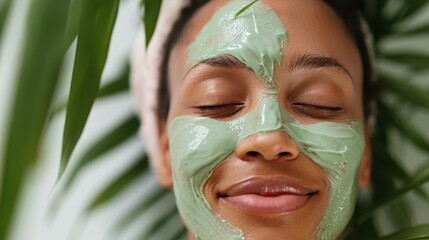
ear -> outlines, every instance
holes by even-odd
[[[371,172],[372,152],[372,146],[371,142],[372,132],[372,128],[368,126],[365,129],[365,147],[359,172],[359,179],[358,183],[360,188],[363,188],[368,187],[371,181]]]
[[[156,172],[158,180],[162,186],[168,188],[172,188],[173,185],[170,154],[168,136],[166,128],[166,122],[161,120],[160,119],[158,123],[159,129],[159,148],[161,154],[160,155],[160,161],[161,161],[158,165]]]

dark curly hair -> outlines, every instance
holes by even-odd
[[[344,22],[358,48],[361,58],[363,69],[363,91],[364,95],[363,100],[365,119],[368,120],[369,116],[373,115],[375,111],[373,101],[374,103],[377,88],[374,71],[372,63],[372,59],[370,55],[372,51],[368,45],[367,37],[362,26],[362,17],[361,13],[364,11],[364,0],[325,0],[326,3],[331,6]],[[160,69],[160,84],[158,96],[158,114],[161,119],[166,120],[168,115],[170,105],[170,101],[168,81],[168,62],[171,51],[181,34],[185,25],[195,12],[205,4],[209,0],[192,0],[189,6],[182,10],[178,19],[173,26],[165,45],[162,62]]]

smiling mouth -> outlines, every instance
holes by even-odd
[[[295,211],[304,206],[318,191],[304,186],[298,183],[292,182],[282,179],[269,179],[253,178],[236,184],[232,186],[225,191],[218,194],[219,199],[233,205],[233,206],[246,212],[261,213],[290,213]]]

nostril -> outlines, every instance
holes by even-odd
[[[280,157],[290,157],[292,154],[289,152],[281,152],[277,155]]]
[[[281,130],[263,133],[254,134],[241,140],[237,145],[235,151],[236,156],[240,159],[244,161],[263,160],[271,161],[276,160],[292,160],[297,158],[299,154],[299,148],[297,144],[289,137],[285,131]]]
[[[258,155],[260,154],[256,151],[251,151],[247,152],[248,155],[254,157],[260,156]]]
[[[257,158],[262,157],[271,160],[282,158],[287,158],[291,156],[293,155],[289,152],[281,152],[277,154],[271,158],[269,156],[265,156],[259,152],[257,151],[248,151],[247,154],[248,157],[253,157]]]

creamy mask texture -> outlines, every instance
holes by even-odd
[[[218,11],[208,23],[203,28],[189,49],[189,54],[190,64],[193,65],[203,60],[222,55],[228,55],[233,56],[253,70],[258,76],[262,80],[269,86],[274,86],[273,73],[275,64],[280,64],[282,56],[281,51],[287,40],[286,30],[275,12],[265,6],[259,1],[254,4],[237,17],[236,15],[241,9],[250,3],[250,1],[242,0],[235,0]]]
[[[318,235],[320,239],[332,239],[343,230],[352,214],[356,199],[357,187],[357,175],[364,148],[363,132],[361,123],[355,121],[343,124],[327,122],[305,125],[296,120],[281,107],[276,96],[276,91],[266,92],[252,112],[231,121],[224,121],[194,116],[180,116],[175,118],[169,126],[169,136],[175,195],[178,208],[188,227],[199,239],[209,240],[228,239],[245,239],[244,233],[223,219],[213,211],[203,193],[204,186],[215,167],[234,151],[239,141],[253,134],[259,134],[274,131],[285,131],[298,145],[302,153],[324,168],[330,183],[330,201],[323,219],[319,226]],[[203,60],[222,55],[233,56],[251,68],[270,90],[274,87],[273,73],[274,65],[279,64],[282,57],[282,49],[287,41],[286,30],[276,13],[258,1],[236,18],[235,14],[252,1],[235,0],[219,10],[202,30],[189,49],[190,64],[194,65]]]

